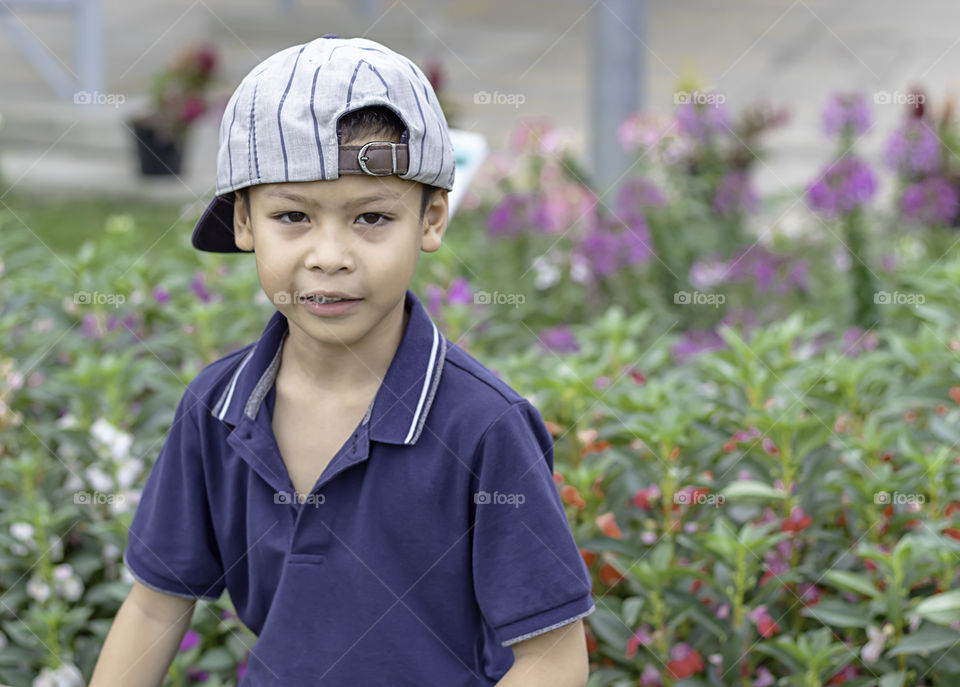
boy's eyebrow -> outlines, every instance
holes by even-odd
[[[382,200],[396,200],[400,195],[390,192],[378,193],[354,198],[344,204],[345,207],[349,207]],[[314,201],[306,197],[293,192],[275,189],[267,189],[264,194],[272,197],[285,199],[309,205],[315,205]]]

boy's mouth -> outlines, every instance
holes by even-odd
[[[323,292],[319,291],[306,294],[301,300],[309,300],[321,304],[333,303],[349,301],[363,300],[341,292]]]

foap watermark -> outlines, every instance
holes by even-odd
[[[722,93],[712,92],[690,91],[683,90],[675,92],[673,97],[675,105],[690,104],[702,106],[718,106],[725,103],[727,97]]]
[[[879,91],[874,94],[874,103],[878,105],[895,105],[899,106],[906,105],[915,106],[924,104],[926,101],[926,96],[921,93],[905,93],[898,91]]]
[[[874,501],[875,505],[921,505],[925,503],[925,495],[921,493],[907,493],[895,491],[893,492],[882,491],[874,493]]]
[[[487,105],[491,104],[500,105],[511,105],[518,109],[522,105],[525,103],[525,95],[521,93],[502,93],[498,91],[491,92],[483,90],[474,93],[474,103],[478,105]]]
[[[879,291],[874,293],[874,303],[880,305],[894,305],[916,307],[925,304],[925,295],[918,293],[905,293],[896,291],[894,292]]]
[[[525,498],[523,494],[507,494],[496,491],[492,493],[485,491],[479,491],[474,494],[474,503],[478,505],[511,505],[517,508],[525,502]]]
[[[108,293],[81,291],[73,292],[73,302],[77,305],[111,305],[114,307],[118,307],[126,301],[126,295],[118,293]]]
[[[682,490],[674,493],[673,502],[678,505],[704,505],[718,507],[725,503],[725,496],[721,494],[706,493],[699,490],[688,491]]]
[[[521,293],[502,293],[496,290],[492,293],[485,291],[478,291],[474,293],[474,304],[483,305],[511,305],[515,307],[519,307],[525,303],[525,295]]]
[[[280,505],[291,505],[295,503],[310,505],[317,507],[325,502],[325,495],[321,493],[313,494],[302,494],[296,491],[292,492],[282,491],[274,492],[274,503]]]
[[[74,93],[73,98],[74,105],[109,105],[118,108],[127,100],[123,94],[115,93],[102,93],[98,91],[88,91],[82,90]]]
[[[725,303],[725,294],[706,293],[698,291],[690,292],[684,291],[674,292],[674,303],[678,305],[706,305],[718,308]]]
[[[73,498],[74,504],[79,505],[110,504],[121,504],[125,502],[125,496],[121,493],[116,494],[96,491],[92,492],[81,491],[74,493]]]

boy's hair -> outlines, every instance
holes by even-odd
[[[378,140],[400,142],[405,126],[396,113],[386,106],[369,106],[345,114],[339,119],[337,127],[341,144],[348,145],[369,137],[376,136]],[[415,182],[421,184],[422,190],[419,218],[422,222],[428,202],[440,188],[420,182]],[[238,189],[248,214],[250,210],[249,199],[249,187]]]

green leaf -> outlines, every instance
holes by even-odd
[[[721,492],[724,498],[732,501],[752,499],[774,499],[781,500],[786,497],[786,492],[761,482],[752,480],[739,480],[731,483],[724,488]]]
[[[916,605],[916,612],[923,618],[941,625],[947,625],[960,619],[960,590],[951,590],[925,599]]]
[[[643,597],[630,597],[624,600],[621,610],[625,624],[631,628],[635,626],[645,601]]]
[[[881,677],[879,681],[878,687],[903,687],[906,679],[906,671],[900,671],[893,673],[889,673]]]
[[[853,627],[866,628],[870,621],[870,614],[863,611],[867,608],[863,605],[859,606],[833,599],[825,599],[816,605],[806,607],[801,610],[801,615],[814,618],[826,625],[835,627],[846,628]]]
[[[885,653],[887,657],[909,654],[924,654],[953,646],[960,641],[960,633],[949,628],[932,625],[924,625],[921,629],[914,633],[908,635],[894,647]]]
[[[828,570],[822,577],[824,581],[844,591],[849,591],[876,599],[880,596],[878,589],[872,584],[868,578],[863,575],[851,572],[838,570]]]

